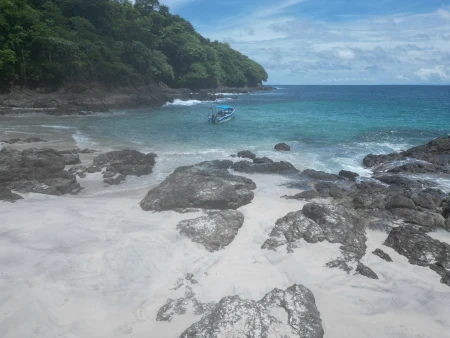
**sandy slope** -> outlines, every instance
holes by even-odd
[[[257,186],[255,201],[239,210],[247,217],[234,242],[222,251],[209,253],[201,246],[178,234],[176,224],[183,219],[197,217],[200,213],[178,214],[173,212],[151,213],[142,211],[138,205],[148,188],[101,195],[86,193],[79,196],[58,197],[30,194],[24,200],[14,204],[0,203],[0,335],[5,338],[26,337],[137,337],[175,338],[197,319],[189,315],[177,317],[170,323],[155,321],[156,313],[169,297],[176,298],[182,296],[182,290],[172,290],[177,280],[187,273],[194,273],[199,284],[193,287],[199,301],[218,301],[223,296],[237,294],[244,298],[258,299],[275,287],[284,288],[299,282],[313,291],[323,321],[326,337],[450,337],[450,291],[430,269],[411,265],[393,250],[382,245],[387,234],[369,231],[367,256],[361,260],[377,273],[381,280],[372,280],[361,276],[347,275],[343,271],[324,267],[326,262],[339,255],[339,246],[326,243],[312,244],[305,243],[291,255],[283,251],[275,252],[259,249],[277,219],[302,207],[300,201],[279,199],[290,190],[280,185],[284,179],[280,177],[251,175]],[[379,246],[395,260],[389,264],[370,253]],[[446,233],[434,233],[434,237],[449,241]],[[91,178],[92,187],[101,188]]]

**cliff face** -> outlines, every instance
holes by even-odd
[[[2,0],[0,4],[0,91],[8,91],[14,86],[25,88],[50,88],[67,92],[68,84],[74,83],[110,85],[153,87],[158,83],[164,83],[172,88],[191,88],[195,89],[225,87],[257,87],[267,80],[267,74],[262,66],[225,44],[207,39],[198,34],[190,23],[177,15],[170,14],[169,9],[155,0],[140,0],[135,2],[111,0],[50,0],[46,1],[26,0]]]

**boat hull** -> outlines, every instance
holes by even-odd
[[[234,112],[232,113],[222,117],[217,117],[214,119],[211,117],[208,118],[208,122],[214,124],[220,123],[224,123],[229,121],[233,119],[235,117],[235,113]]]

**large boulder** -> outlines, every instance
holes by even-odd
[[[11,192],[9,189],[3,188],[0,187],[0,201],[14,202],[21,199],[23,198],[17,194]]]
[[[291,163],[283,161],[279,162],[275,162],[267,157],[261,158],[255,158],[252,163],[248,161],[242,161],[234,163],[233,169],[238,172],[242,172],[252,174],[256,173],[265,174],[293,174],[299,172]]]
[[[291,149],[289,145],[285,143],[280,143],[276,145],[275,145],[274,149],[278,151],[290,151]]]
[[[217,169],[214,167],[209,167],[204,163],[201,165],[179,167],[158,186],[148,192],[147,196],[142,200],[140,204],[143,210],[147,210],[159,211],[192,208],[217,209],[221,210],[230,209],[236,209],[251,202],[254,196],[252,190],[256,189],[255,183],[251,179],[231,174],[227,169]]]
[[[342,206],[337,206],[314,203],[307,203],[301,211],[292,212],[281,218],[276,222],[275,226],[269,235],[271,238],[266,241],[262,246],[263,249],[269,249],[274,250],[283,245],[287,244],[289,249],[295,247],[295,243],[302,239],[310,243],[315,243],[325,241],[332,243],[341,243],[341,250],[346,261],[357,261],[364,256],[366,249],[365,222],[353,211]]]
[[[246,150],[242,151],[239,151],[237,154],[238,157],[251,159],[252,160],[256,158],[256,156],[253,152]]]
[[[234,210],[223,210],[225,211],[212,212],[205,216],[180,222],[177,226],[177,228],[181,234],[186,236],[194,242],[202,244],[207,250],[211,252],[219,250],[230,244],[236,236],[244,221],[244,216],[241,212]]]
[[[107,173],[121,174],[126,176],[128,175],[141,176],[150,174],[155,164],[155,159],[156,155],[152,153],[148,154],[144,154],[135,150],[126,149],[119,151],[114,151],[99,155],[93,161],[93,166],[101,168],[106,168]]]
[[[384,244],[385,245],[392,248],[400,254],[408,258],[410,264],[429,267],[436,272],[442,277],[441,282],[450,286],[450,245],[448,244],[432,238],[422,231],[409,227],[398,227],[392,229]]]
[[[337,175],[328,173],[322,171],[318,171],[311,169],[307,169],[302,172],[302,176],[305,176],[311,179],[313,179],[323,181],[334,181],[341,180],[344,178]]]
[[[21,151],[2,149],[0,152],[0,187],[21,192],[32,192],[55,195],[61,195],[75,192],[79,190],[80,186],[77,182],[75,176],[64,170],[65,164],[65,158],[58,151],[51,149],[35,149],[33,148]]]
[[[342,177],[349,179],[356,179],[360,175],[354,172],[345,170],[341,170],[339,173],[339,176]]]
[[[182,333],[179,338],[209,337],[220,338],[259,338],[322,338],[324,334],[320,313],[316,307],[314,295],[311,291],[302,285],[295,284],[285,290],[275,289],[268,293],[260,301],[244,300],[237,296],[225,297],[196,323]]]

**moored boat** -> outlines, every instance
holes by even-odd
[[[210,123],[221,123],[229,121],[235,117],[235,110],[233,107],[229,106],[216,106],[215,108],[211,108],[211,112],[207,120]]]

